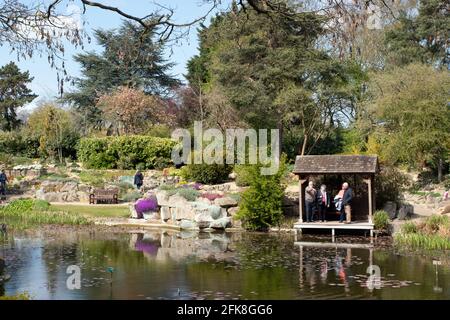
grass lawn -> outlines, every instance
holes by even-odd
[[[71,214],[80,214],[85,216],[96,217],[128,217],[130,213],[128,207],[124,206],[104,205],[70,205],[56,204],[52,204],[51,208],[55,210],[67,212]]]

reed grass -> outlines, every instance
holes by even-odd
[[[450,219],[448,216],[438,215],[432,215],[420,223],[408,222],[403,225],[400,232],[394,236],[394,241],[397,246],[413,249],[438,250],[450,250]]]

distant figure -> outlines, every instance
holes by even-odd
[[[306,218],[307,222],[312,222],[313,220],[313,209],[315,204],[317,192],[312,181],[309,181],[309,183],[305,190],[305,198],[306,214]]]
[[[326,185],[322,184],[320,189],[317,193],[317,200],[319,216],[319,220],[320,220],[325,223],[326,214],[327,210],[330,206],[330,196],[328,192],[326,190]]]
[[[2,197],[2,199],[4,199],[6,195],[6,187],[8,180],[8,179],[5,173],[5,170],[2,170],[0,174],[0,193]]]
[[[339,221],[340,223],[344,222],[345,217],[347,216],[346,222],[349,223],[351,220],[351,205],[353,193],[353,191],[349,186],[347,182],[344,182],[342,186],[343,195],[342,198],[342,204],[340,212],[341,212]]]
[[[137,170],[134,177],[134,183],[139,191],[141,188],[143,184],[144,176],[140,170]]]
[[[449,192],[447,191],[445,191],[443,195],[443,201],[447,201],[449,197]]]

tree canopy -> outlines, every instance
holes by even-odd
[[[17,109],[34,100],[37,96],[28,88],[28,84],[33,80],[28,71],[22,72],[14,62],[10,62],[0,68],[0,129],[8,131],[17,128],[20,123],[19,119],[17,117]]]

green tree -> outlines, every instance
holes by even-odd
[[[34,78],[30,76],[28,71],[22,72],[14,62],[11,62],[0,68],[0,118],[0,128],[3,130],[10,131],[18,127],[20,121],[17,117],[17,109],[32,101],[37,97],[27,86]]]
[[[210,92],[220,92],[234,111],[232,115],[254,128],[280,128],[282,142],[295,142],[295,148],[283,143],[283,150],[292,153],[309,153],[317,143],[326,138],[331,128],[338,126],[344,113],[351,116],[355,100],[358,96],[353,89],[360,85],[356,79],[361,73],[357,66],[345,63],[339,63],[324,50],[318,48],[317,43],[320,37],[326,33],[324,26],[325,18],[313,13],[299,13],[296,6],[282,2],[279,6],[284,6],[286,14],[259,14],[250,8],[244,11],[235,6],[229,11],[214,18],[208,28],[202,28],[199,33],[200,41],[200,53],[189,61],[187,78],[192,88],[200,88],[207,97]],[[205,99],[206,119],[211,116],[207,99]],[[301,139],[283,139],[294,135]]]
[[[101,95],[112,92],[119,87],[124,86],[143,90],[145,93],[156,95],[165,94],[174,86],[178,85],[179,81],[167,73],[173,64],[167,63],[163,57],[164,46],[153,41],[154,31],[150,29],[145,31],[142,27],[130,22],[124,22],[120,29],[104,30],[95,30],[95,37],[99,45],[104,49],[102,53],[91,52],[84,54],[78,54],[74,58],[81,66],[82,77],[74,80],[77,91],[65,94],[64,100],[73,103],[78,111],[85,117],[85,121],[91,125],[98,125],[102,122],[101,113],[96,104]]]
[[[450,77],[447,70],[437,70],[432,67],[420,64],[411,64],[404,67],[397,67],[388,72],[381,72],[373,74],[369,86],[369,100],[366,106],[368,120],[372,123],[372,130],[371,135],[382,147],[378,148],[383,159],[392,164],[405,163],[413,167],[421,168],[429,164],[440,172],[439,176],[442,177],[442,162],[448,158],[448,150],[450,150],[450,112],[448,102],[448,91],[450,87]]]
[[[262,175],[261,170],[262,164],[246,166],[246,179],[250,187],[243,192],[237,216],[242,221],[245,228],[249,230],[266,230],[271,227],[279,224],[283,216],[282,203],[285,187],[282,180],[286,173],[286,157],[283,155],[280,160],[280,164],[277,173],[270,175]]]
[[[69,157],[74,157],[76,154],[76,145],[79,138],[79,134],[75,127],[75,123],[70,112],[56,106],[56,105],[49,103],[39,107],[29,116],[26,127],[27,135],[38,138],[40,155],[45,158],[57,159],[59,162],[63,162],[64,158]]]
[[[435,65],[449,65],[448,38],[450,27],[450,17],[448,13],[450,6],[448,1],[436,0],[424,0],[419,2],[418,11],[418,15],[413,15],[402,12],[399,19],[388,28],[385,33],[385,42],[387,49],[386,58],[387,66],[399,66],[408,64],[414,62],[420,62]]]

